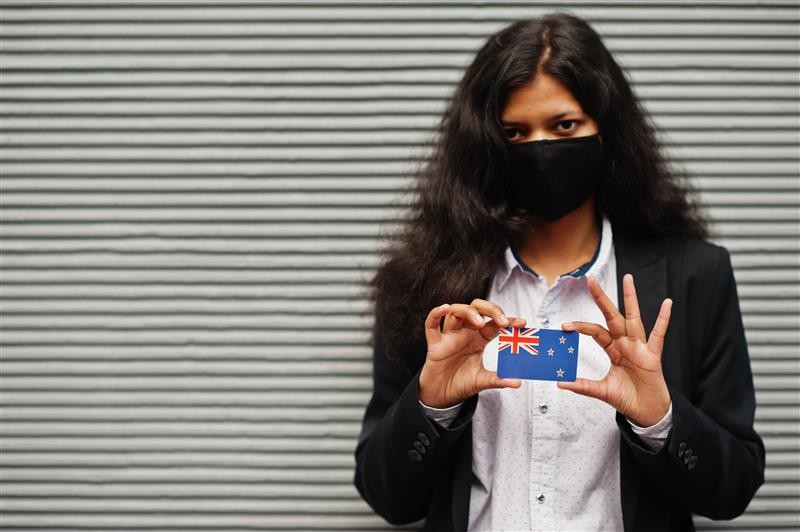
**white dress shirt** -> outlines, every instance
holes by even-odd
[[[602,401],[557,388],[556,382],[523,380],[520,388],[489,389],[481,392],[472,420],[472,481],[470,493],[468,530],[622,530],[619,458],[620,435],[615,419],[616,409]],[[501,306],[506,315],[524,317],[528,327],[559,328],[563,321],[588,321],[605,325],[605,319],[586,288],[586,276],[594,276],[605,292],[618,307],[616,267],[611,224],[603,217],[601,239],[593,259],[582,267],[560,277],[548,289],[546,280],[524,265],[510,248],[506,249],[505,258],[494,274],[487,299]],[[591,337],[580,335],[577,377],[601,380],[611,367],[608,356]],[[645,444],[655,450],[662,446],[672,425],[672,405],[657,425],[644,428],[629,423]],[[430,418],[447,427],[456,416],[463,402],[442,410],[422,404]],[[487,344],[483,357],[484,367],[496,371],[497,338]]]

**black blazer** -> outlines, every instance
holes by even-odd
[[[673,309],[661,360],[672,401],[673,427],[663,447],[654,453],[637,437],[619,411],[615,419],[621,432],[620,475],[623,519],[625,531],[694,530],[692,512],[713,519],[731,519],[743,513],[764,478],[765,454],[763,442],[753,428],[755,401],[750,364],[730,256],[725,248],[701,241],[667,238],[645,240],[628,238],[615,231],[614,236],[619,301],[622,306],[622,275],[631,273],[635,280],[642,319],[649,335],[664,297],[673,298]],[[402,364],[384,356],[380,331],[374,337],[373,372],[374,390],[364,416],[356,451],[355,487],[375,512],[392,524],[407,524],[426,518],[422,530],[461,531],[467,530],[471,481],[472,419],[480,393],[468,399],[448,429],[428,418],[418,401],[418,378],[427,353],[423,330]]]

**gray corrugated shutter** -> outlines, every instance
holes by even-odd
[[[486,36],[512,20],[549,11],[555,5],[536,2],[389,3],[5,2],[2,11],[2,514],[6,529],[241,529],[384,528],[353,488],[353,450],[370,389],[369,311],[362,284],[376,266],[383,222],[395,219],[400,206],[387,207],[407,184],[447,96]],[[575,2],[568,6],[594,23],[635,82],[635,87],[665,132],[665,142],[693,174],[735,264],[758,392],[757,425],[768,447],[767,482],[743,517],[730,524],[697,520],[701,527],[766,529],[797,526],[800,490],[798,214],[798,8],[794,1],[730,2]]]

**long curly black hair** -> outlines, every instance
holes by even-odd
[[[708,222],[695,201],[683,172],[674,170],[661,152],[654,126],[623,73],[595,30],[584,20],[570,13],[556,12],[537,18],[520,20],[491,35],[465,71],[434,133],[433,153],[417,173],[412,205],[402,228],[385,251],[385,260],[370,284],[375,313],[373,340],[380,333],[385,355],[400,361],[411,356],[418,361],[425,359],[417,345],[423,334],[424,319],[432,308],[443,303],[468,302],[480,296],[500,261],[506,246],[518,242],[526,227],[526,220],[507,206],[504,193],[507,167],[507,144],[499,117],[510,92],[531,82],[541,69],[561,81],[597,123],[603,140],[608,166],[595,196],[599,212],[608,217],[615,230],[633,235],[709,238]]]

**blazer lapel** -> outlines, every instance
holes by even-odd
[[[645,330],[649,334],[656,321],[662,301],[667,297],[667,259],[656,252],[648,240],[628,238],[619,231],[614,231],[614,237],[617,277],[617,292],[620,312],[625,313],[622,278],[629,272],[633,277],[642,320]],[[638,505],[640,476],[634,462],[634,458],[627,446],[620,441],[620,480],[624,530],[634,530]]]

